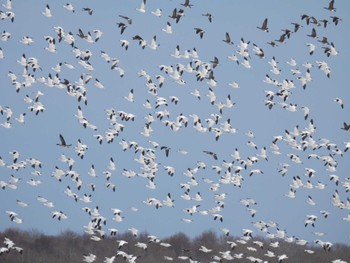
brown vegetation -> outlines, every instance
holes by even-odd
[[[260,238],[249,239],[245,245],[237,241],[242,239],[229,236],[219,236],[213,232],[207,231],[194,238],[189,238],[185,233],[178,233],[162,240],[150,241],[148,233],[142,233],[135,237],[129,232],[105,237],[99,241],[95,241],[91,240],[89,235],[82,235],[69,231],[64,232],[59,235],[55,236],[46,235],[36,231],[22,231],[14,229],[8,229],[0,234],[1,243],[6,237],[13,241],[16,246],[23,248],[23,253],[11,250],[0,255],[0,262],[22,263],[23,262],[51,262],[49,263],[67,262],[71,263],[78,262],[83,262],[84,255],[91,253],[96,255],[96,262],[105,262],[106,257],[110,258],[122,251],[129,255],[139,256],[136,262],[150,263],[161,262],[167,262],[165,256],[173,258],[173,262],[230,262],[230,260],[223,259],[221,252],[230,251],[230,255],[243,253],[243,259],[234,258],[233,262],[253,262],[248,257],[262,260],[261,262],[278,262],[277,256],[285,254],[289,257],[282,262],[332,262],[332,260],[339,259],[345,260],[350,259],[350,251],[349,246],[338,244],[334,244],[330,251],[326,251],[320,247],[313,244],[304,246],[279,240],[279,247],[275,248],[270,246],[271,242],[277,241]],[[128,243],[118,250],[117,240],[126,240]],[[131,262],[121,256],[116,256],[114,262]],[[134,245],[139,242],[147,244],[147,249],[145,250]],[[268,249],[274,253],[277,257],[270,258],[265,255]],[[238,244],[233,250],[226,241],[233,241]],[[213,251],[206,253],[200,250],[201,245]],[[263,243],[263,248],[259,247],[254,241],[259,241]],[[305,252],[306,249],[314,251],[314,254],[309,254]],[[172,245],[167,247],[160,243],[167,243]],[[189,257],[187,259],[180,259],[179,256]],[[249,250],[254,247],[256,251]],[[0,246],[5,247],[5,244],[0,244]]]

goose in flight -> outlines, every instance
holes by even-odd
[[[223,39],[222,41],[230,45],[233,45],[234,44],[231,40],[230,36],[228,32],[226,32],[225,37],[224,41]]]
[[[256,27],[259,29],[263,31],[264,32],[269,32],[268,25],[267,27],[268,19],[269,18],[265,18],[263,22],[261,27]]]
[[[120,39],[121,46],[125,48],[125,50],[128,50],[129,45],[129,41],[124,39],[122,39],[121,41]]]
[[[80,158],[83,159],[87,149],[88,149],[87,145],[82,143],[80,139],[78,139],[77,146],[75,147],[75,151]]]
[[[6,18],[11,20],[12,24],[14,22],[15,14],[14,12],[10,11],[9,11],[5,13],[4,12],[0,12],[0,16],[1,20],[6,19]]]
[[[91,253],[87,254],[89,255],[84,255],[83,257],[83,261],[89,263],[94,262],[96,260],[97,256]]]
[[[173,176],[175,172],[175,168],[171,166],[164,166],[164,167],[166,171],[169,176]]]
[[[262,48],[261,48],[254,43],[253,44],[253,50],[255,54],[256,55],[260,58],[264,58],[265,56],[265,54]]]
[[[324,9],[325,9],[332,12],[336,11],[336,8],[334,6],[334,2],[336,1],[332,0],[331,0],[328,5],[328,7],[324,7]]]
[[[196,209],[201,206],[199,205],[193,205],[193,206],[189,208],[183,209],[183,211],[191,215],[191,216],[199,211]]]
[[[148,245],[145,243],[141,242],[137,242],[135,245],[135,246],[140,248],[146,251],[147,251]]]
[[[275,42],[276,41],[280,43],[284,43],[286,35],[284,34],[282,34],[278,40],[276,38]]]
[[[124,23],[121,22],[117,23],[119,29],[120,28],[121,31],[120,34],[124,34],[123,33],[127,27],[128,26]]]
[[[93,43],[96,42],[95,43],[100,39],[103,34],[103,32],[98,29],[94,29],[93,31],[95,34],[95,40],[94,39]]]
[[[174,207],[174,200],[172,198],[170,193],[168,193],[166,197],[166,200],[163,200],[163,204],[166,206],[170,207]]]
[[[218,160],[217,154],[213,152],[204,150],[203,153],[205,153],[213,157],[215,159],[213,160]]]
[[[52,17],[51,9],[50,8],[48,4],[47,4],[45,8],[45,11],[41,13],[43,14],[43,15],[49,18]]]
[[[211,105],[214,105],[216,98],[216,96],[213,90],[209,87],[209,91],[208,92],[207,97],[209,97]]]
[[[74,13],[75,11],[74,6],[72,4],[68,3],[62,7],[66,8],[65,9],[69,11]]]
[[[240,86],[238,82],[234,80],[227,85],[231,86],[233,89],[237,89],[241,87]],[[237,63],[239,63],[238,60]]]
[[[312,206],[316,205],[316,203],[311,196],[308,196],[308,198],[306,202],[308,204]]]
[[[84,194],[82,198],[79,198],[79,200],[85,203],[89,203],[92,202],[91,199],[91,193],[90,195]]]
[[[340,128],[346,131],[350,131],[350,124],[348,124],[345,122],[344,121],[343,126],[344,127]]]
[[[245,68],[250,69],[251,67],[251,65],[249,61],[245,56],[243,62],[241,62],[241,66],[242,64]]]
[[[12,10],[12,0],[7,0],[5,4],[2,4],[3,7],[8,10]]]
[[[172,27],[170,23],[168,22],[167,21],[167,25],[165,29],[164,28],[161,30],[168,34],[172,34]]]
[[[135,238],[136,237],[138,236],[138,232],[139,230],[133,227],[132,228],[128,228],[128,232],[129,230]]]
[[[10,39],[11,35],[11,33],[7,32],[4,30],[1,35],[1,40],[4,41],[8,41]]]
[[[115,260],[117,256],[115,255],[111,257],[105,257],[104,263],[113,263]]]
[[[97,176],[94,164],[92,164],[89,170],[88,174],[92,177],[96,177]]]
[[[330,55],[335,56],[338,54],[338,51],[335,49],[334,44],[332,41],[329,47],[323,47],[324,51],[324,52],[327,56],[328,58]]]
[[[192,4],[190,4],[190,0],[185,0],[185,3],[181,4],[181,5],[185,7],[190,8],[194,5]]]
[[[103,89],[104,87],[104,86],[96,77],[95,79],[94,86],[100,89]]]
[[[169,155],[170,148],[166,146],[161,146],[161,148],[160,149],[165,151],[165,154],[167,158]]]
[[[319,25],[317,19],[315,17],[304,14],[302,15],[301,16],[301,20],[305,20],[304,19],[306,20],[306,24],[309,25],[311,23],[317,25]]]
[[[116,166],[114,161],[112,157],[110,157],[109,163],[107,168],[111,171],[115,171],[116,170]]]
[[[67,148],[68,148],[73,144],[67,144],[62,134],[59,134],[60,143],[57,143],[56,145]]]
[[[298,23],[292,23],[290,24],[294,25],[294,33],[296,33],[299,29],[303,27],[303,26]]]
[[[342,19],[336,16],[331,16],[332,20],[332,22],[336,25],[338,25],[339,21],[342,21]]]
[[[344,142],[345,146],[344,152],[347,152],[350,148],[350,142]]]
[[[288,256],[285,254],[278,256],[278,263],[281,263],[284,259],[288,259]]]
[[[134,94],[133,89],[131,89],[128,94],[128,95],[124,97],[127,101],[132,102],[134,102]]]
[[[25,36],[20,40],[20,44],[21,43],[25,45],[30,45],[35,42],[34,41],[31,37],[28,36]]]
[[[330,22],[328,20],[324,19],[318,21],[323,23],[323,26],[325,29]]]
[[[199,28],[194,28],[194,29],[196,32],[197,35],[198,33],[201,39],[202,39],[204,35],[205,31],[203,29]]]
[[[141,4],[139,8],[137,8],[135,9],[141,13],[145,13],[146,11],[146,0],[142,0]]]
[[[212,14],[208,13],[204,13],[206,14],[202,14],[202,16],[206,16],[211,24],[213,18]]]
[[[152,39],[150,44],[147,46],[154,50],[156,50],[159,46],[159,44],[157,44],[156,39],[156,35],[154,35]]]
[[[122,247],[123,246],[126,244],[128,244],[128,242],[124,240],[117,240],[118,248],[119,251]]]
[[[291,188],[288,193],[289,194],[285,194],[285,196],[293,199],[297,196],[295,195],[297,191],[295,189]]]
[[[205,253],[209,253],[212,252],[212,249],[210,249],[202,245],[201,246],[199,249],[201,251]]]
[[[4,243],[7,249],[9,249],[14,248],[15,244],[12,240],[5,235],[3,243]]]
[[[214,218],[214,220],[220,220],[218,221],[223,222],[223,216],[220,214],[217,213],[212,215]]]
[[[128,17],[123,15],[120,15],[118,16],[126,20],[128,23],[129,24],[131,25],[132,23],[132,19]]]
[[[306,43],[306,45],[309,49],[309,55],[313,55],[314,51],[315,51],[316,47],[314,44],[310,43]]]
[[[317,36],[317,33],[315,28],[313,28],[310,35],[309,33],[307,36],[314,38],[318,37]]]
[[[293,32],[289,29],[282,29],[282,31],[283,31],[285,36],[289,39],[292,33]]]
[[[151,15],[152,14],[157,17],[161,17],[162,15],[162,9],[161,8],[157,8],[155,11],[151,11]]]
[[[84,7],[86,8],[82,8],[82,11],[88,12],[89,15],[92,15],[93,13],[93,9],[92,9],[88,7]]]
[[[6,212],[9,216],[12,222],[17,223],[15,224],[19,224],[23,223],[23,220],[17,216],[19,215],[13,211],[6,211]]]
[[[304,114],[304,118],[306,121],[309,115],[310,111],[310,109],[308,107],[304,106],[302,106],[301,109],[303,110]]]
[[[6,12],[6,13],[2,11],[0,13],[0,18],[1,20],[10,19],[13,24],[14,21],[15,13],[11,11]]]
[[[177,10],[177,8],[174,8],[174,9],[171,15],[167,16],[173,19],[175,19],[175,20],[177,24],[180,20],[183,15],[184,17],[184,10],[182,9]]]
[[[256,149],[257,151],[258,149],[257,145],[253,142],[252,141],[248,141],[247,144],[249,146]]]
[[[201,96],[200,97],[200,93],[198,89],[196,89],[193,91],[189,93],[194,96],[198,99],[200,100]]]
[[[20,153],[17,151],[12,151],[8,153],[11,154],[13,159],[13,163],[16,163],[18,160],[20,156]]]
[[[19,206],[23,208],[28,207],[28,204],[20,200],[16,200],[16,202]]]
[[[180,49],[179,45],[177,45],[175,49],[175,50],[174,54],[171,54],[172,57],[177,58],[181,58]]]
[[[270,45],[273,47],[274,47],[278,46],[275,41],[271,41],[269,42],[266,43]],[[277,40],[276,39],[276,41],[277,41]]]
[[[330,212],[323,210],[320,211],[320,213],[324,216],[322,217],[327,218],[330,214]]]
[[[60,211],[53,211],[52,214],[52,218],[56,218],[55,217],[60,221],[63,219],[67,219],[68,218],[64,212]]]

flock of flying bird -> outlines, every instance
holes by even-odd
[[[154,207],[154,213],[167,207],[179,210],[181,222],[196,224],[201,220],[195,214],[212,217],[224,235],[231,235],[230,229],[222,226],[226,221],[223,214],[227,207],[225,200],[234,198],[232,192],[222,192],[221,187],[250,188],[244,179],[256,176],[267,176],[260,167],[260,163],[271,163],[274,158],[284,154],[287,161],[279,164],[278,172],[282,177],[290,178],[288,190],[283,198],[295,199],[300,188],[310,190],[306,203],[312,207],[317,206],[310,189],[324,190],[329,184],[319,175],[326,172],[331,173],[326,180],[334,183],[335,190],[330,198],[333,207],[346,211],[350,210],[350,198],[344,199],[342,194],[350,191],[350,179],[336,175],[339,160],[348,155],[350,141],[341,146],[328,139],[318,137],[311,109],[293,102],[295,90],[302,92],[312,86],[313,74],[318,69],[327,80],[332,78],[330,67],[326,60],[338,56],[336,43],[326,37],[319,37],[320,28],[335,30],[342,25],[342,19],[336,15],[335,1],[331,0],[325,8],[325,19],[302,13],[298,22],[292,22],[293,29],[283,29],[283,35],[260,46],[239,36],[238,43],[232,39],[229,32],[223,32],[223,38],[218,44],[232,47],[233,53],[225,58],[214,56],[212,60],[205,61],[196,48],[182,50],[179,43],[174,45],[174,52],[168,55],[176,64],[159,64],[157,75],[149,74],[147,69],[139,69],[135,63],[136,72],[129,72],[121,59],[109,55],[100,44],[105,35],[102,30],[81,27],[77,30],[55,26],[52,31],[43,33],[44,45],[42,51],[48,55],[59,53],[60,48],[69,48],[74,56],[71,64],[60,60],[53,66],[43,65],[29,50],[40,41],[29,36],[16,40],[11,37],[11,32],[4,29],[1,35],[1,42],[20,41],[26,51],[17,61],[21,68],[6,72],[15,94],[22,97],[28,110],[19,114],[12,106],[0,106],[0,123],[3,129],[17,128],[22,125],[24,132],[29,118],[40,118],[49,111],[50,105],[44,105],[42,95],[50,93],[50,89],[55,88],[76,100],[76,112],[74,116],[82,127],[79,132],[85,132],[96,139],[97,146],[116,145],[124,152],[131,152],[134,159],[134,168],[125,168],[116,158],[110,157],[105,172],[98,171],[94,168],[101,165],[84,162],[91,146],[84,143],[84,136],[73,143],[69,132],[57,131],[57,145],[64,152],[57,158],[60,162],[54,164],[51,176],[60,186],[67,185],[63,193],[87,214],[88,221],[82,228],[96,243],[108,234],[115,235],[118,231],[115,223],[125,222],[128,217],[120,208],[110,208],[112,216],[103,214],[100,210],[101,204],[90,205],[96,195],[102,194],[97,181],[112,192],[118,192],[118,175],[130,179],[141,178],[147,182],[146,188],[154,192],[163,186],[157,179],[165,173],[171,178],[182,178],[178,189],[183,192],[179,197],[170,191],[164,197],[151,197],[141,201],[143,205]],[[224,60],[251,71],[256,60],[265,60],[269,68],[262,83],[269,88],[262,97],[262,102],[268,113],[278,107],[289,112],[302,111],[306,126],[297,125],[272,138],[265,146],[259,146],[254,142],[260,131],[246,131],[241,139],[247,140],[246,147],[255,154],[245,157],[245,150],[234,147],[229,160],[223,156],[219,148],[214,150],[202,149],[198,156],[208,161],[194,161],[193,166],[181,171],[181,166],[164,164],[175,155],[184,157],[191,152],[191,145],[186,149],[174,149],[173,143],[158,142],[152,134],[159,125],[171,134],[191,129],[197,134],[211,134],[214,142],[222,141],[222,137],[237,136],[241,131],[234,127],[234,121],[228,116],[240,106],[239,96],[232,93],[244,86],[236,81],[229,82],[230,92],[222,96],[223,83],[216,77],[217,69],[224,66]],[[330,252],[333,243],[321,240],[324,233],[315,232],[320,237],[313,241],[298,238],[281,229],[277,222],[261,220],[251,223],[255,229],[243,228],[240,240],[227,242],[231,249],[212,256],[214,262],[228,261],[245,257],[253,262],[264,262],[274,257],[280,262],[288,258],[288,254],[276,255],[272,249],[282,240],[300,245],[313,244]],[[143,79],[147,94],[142,103],[144,115],[113,107],[105,108],[103,119],[109,123],[104,132],[85,116],[84,110],[91,107],[88,98],[92,88],[102,92],[114,85],[94,76],[96,68],[93,60],[98,53],[102,61],[122,79],[129,77]],[[44,176],[43,167],[52,166],[33,157],[23,158],[19,150],[13,150],[9,154],[2,152],[0,160],[2,171],[0,186],[4,192],[15,190],[21,191],[21,185],[25,182],[31,186],[41,188]],[[308,54],[311,58],[318,49],[322,50],[324,59],[299,65],[293,57],[287,63],[291,74],[282,72],[278,57],[268,55],[264,50],[285,45],[297,34],[305,34],[305,30],[311,33],[305,35]],[[156,34],[148,41],[141,34],[127,35],[138,21],[134,13],[115,15],[115,34],[119,36],[120,53],[133,53],[133,42],[140,46],[141,50],[149,49],[155,52],[163,47]],[[165,15],[161,7],[149,12],[147,0],[142,0],[135,12],[161,19],[162,27],[160,34],[172,35],[183,21],[200,2],[193,3],[188,0],[177,4],[171,13]],[[255,244],[269,247],[263,260],[254,256],[254,247],[244,255],[234,253],[234,247],[253,238],[253,234],[264,235],[271,240],[271,244]],[[200,103],[213,112],[207,118],[195,112],[187,114],[181,112],[182,94],[178,91],[183,87],[191,89],[187,94],[196,103]],[[8,26],[16,24],[16,6],[19,2],[7,0],[0,11],[1,24]],[[51,217],[60,221],[70,219],[69,213],[56,207],[49,197],[38,195],[36,200],[51,211]],[[204,26],[194,28],[193,37],[203,41],[210,37],[205,28],[205,23],[214,24],[216,15],[208,12],[197,18]],[[17,207],[3,212],[14,224],[22,224],[21,209],[30,209],[30,204],[25,200],[17,199]],[[99,9],[89,7],[77,8],[68,2],[62,8],[76,16],[86,15],[92,20]],[[328,211],[322,210],[317,214],[305,215],[304,226],[314,228],[318,221],[332,216]],[[238,201],[247,211],[252,219],[257,216],[259,201],[250,198],[243,198]],[[125,253],[122,249],[124,241],[119,239],[116,254],[103,262],[112,262],[120,255],[128,262],[136,262],[140,257]],[[140,102],[139,88],[134,87],[120,97],[131,105]],[[123,139],[125,132],[137,122],[143,124],[135,140]],[[60,11],[54,9],[48,4],[37,13],[52,21]],[[0,254],[14,250],[23,252],[6,236]],[[271,34],[269,21],[267,17],[255,29],[256,33]],[[61,77],[66,70],[80,72],[78,80]],[[322,164],[326,171],[317,171],[307,165],[310,159]],[[305,176],[289,174],[293,166],[303,166]],[[347,108],[346,101],[338,97],[333,99],[341,111]],[[350,131],[350,122],[345,122],[335,129],[345,133]],[[204,185],[212,194],[214,200],[208,201],[208,194],[195,190]],[[76,167],[77,162],[89,168],[88,175],[83,175]],[[172,246],[151,235],[149,240],[165,247]],[[96,256],[92,253],[83,256],[83,262],[95,262]],[[9,51],[0,47],[0,62],[7,57]],[[131,225],[127,230],[137,237],[139,231],[137,227]],[[31,178],[25,179],[20,172],[30,170]],[[193,89],[186,83],[193,80],[197,83],[198,88]],[[212,249],[203,246],[199,249],[205,253],[212,253]],[[166,88],[173,90],[174,95],[164,96]],[[147,250],[147,243],[137,243],[137,247]],[[182,256],[178,258],[197,263],[190,257]],[[203,203],[214,204],[212,208],[204,209]],[[185,208],[174,205],[185,200]],[[341,220],[350,222],[350,213]],[[288,147],[291,152],[285,153],[280,149]],[[92,50],[79,48],[90,44]],[[138,212],[139,208],[132,205],[131,211]],[[313,250],[305,249],[305,253],[314,254]],[[38,144],[38,147],[52,147]],[[170,261],[175,259],[166,257]]]

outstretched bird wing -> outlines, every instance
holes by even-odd
[[[60,135],[59,133],[59,138],[61,142],[61,145],[66,145],[66,143],[64,138],[61,133]]]

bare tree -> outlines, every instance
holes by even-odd
[[[134,237],[130,232],[120,233],[114,236],[103,235],[100,241],[93,241],[90,235],[84,234],[82,235],[71,231],[67,231],[55,236],[46,235],[35,230],[29,231],[23,231],[15,229],[8,229],[0,234],[0,247],[7,247],[2,242],[7,238],[13,241],[15,247],[22,248],[23,250],[10,249],[0,255],[0,262],[22,263],[27,262],[45,262],[56,263],[67,262],[71,263],[82,262],[84,255],[91,253],[97,256],[96,262],[103,262],[106,257],[110,258],[122,253],[137,257],[137,262],[149,263],[153,262],[166,262],[166,258],[172,258],[174,262],[186,262],[178,257],[190,258],[194,261],[203,262],[210,262],[220,258],[222,262],[229,262],[221,258],[223,252],[233,255],[242,253],[243,257],[242,262],[250,262],[247,257],[255,258],[267,261],[273,259],[267,256],[269,251],[275,255],[274,259],[284,254],[289,257],[282,262],[331,262],[336,259],[348,260],[350,256],[350,247],[344,244],[335,244],[326,249],[315,243],[303,245],[279,239],[272,240],[259,237],[242,239],[241,237],[219,236],[214,231],[206,231],[192,239],[182,232],[160,240],[151,236],[147,232],[143,232]],[[117,240],[123,240],[127,242],[122,248],[118,249]],[[127,262],[123,256],[117,256],[114,262]],[[279,246],[270,246],[277,241]],[[232,248],[231,245],[233,241],[236,245]]]

